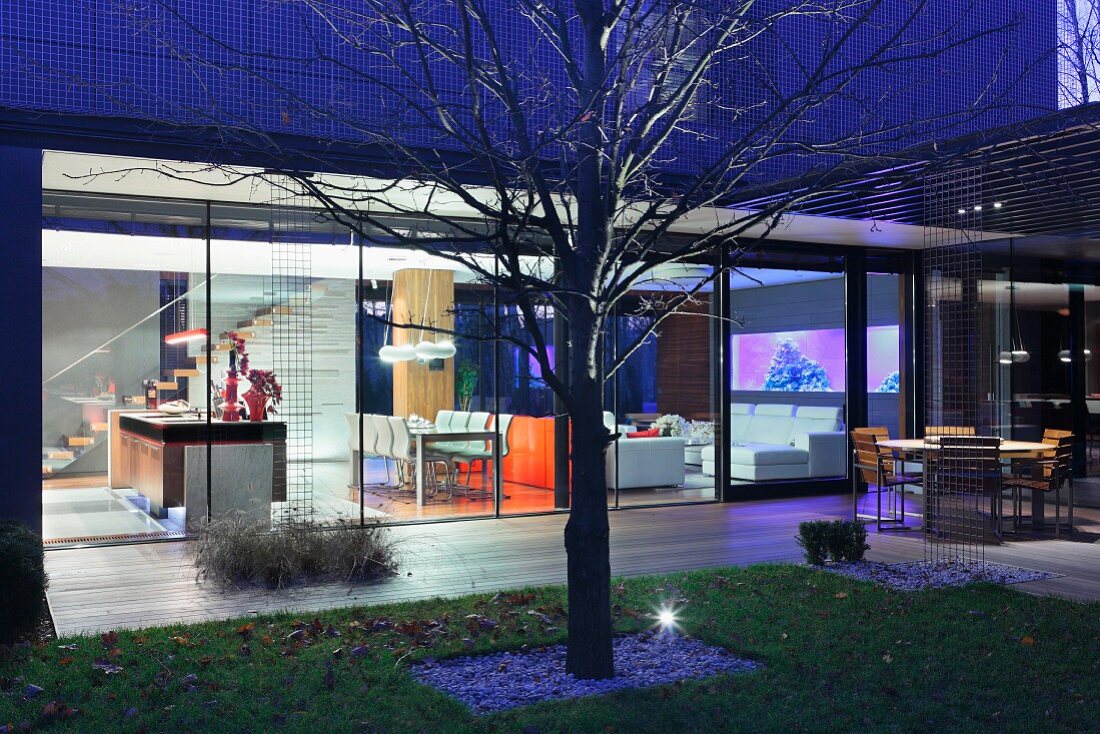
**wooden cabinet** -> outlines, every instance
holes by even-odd
[[[111,487],[131,487],[149,500],[151,514],[164,517],[168,508],[185,507],[187,491],[186,453],[188,448],[206,447],[210,436],[214,436],[213,445],[224,449],[218,460],[244,465],[232,458],[233,453],[247,454],[249,447],[273,446],[267,454],[272,465],[263,469],[263,481],[257,481],[256,486],[264,486],[274,502],[286,499],[286,423],[273,421],[224,423],[218,422],[209,426],[203,421],[174,421],[154,413],[140,412],[112,417],[118,429],[113,433],[109,481]],[[248,485],[248,477],[237,477]]]

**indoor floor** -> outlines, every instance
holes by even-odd
[[[105,474],[45,480],[43,487],[43,538],[47,545],[125,542],[182,537],[185,518],[183,510],[170,509],[166,518],[154,518],[148,512],[148,503],[134,489],[109,489]],[[380,459],[364,463],[363,518],[370,520],[397,522],[493,516],[494,502],[482,494],[484,485],[482,473],[474,471],[469,480],[472,497],[460,486],[450,498],[442,491],[419,507],[414,494],[406,488],[398,490],[386,486],[387,475]],[[303,510],[321,523],[360,522],[359,489],[348,486],[348,465],[344,462],[314,462],[306,473],[313,492],[296,497],[292,485],[287,502],[272,502],[272,518],[284,517],[294,509]],[[683,486],[619,490],[619,507],[699,502],[714,500],[714,479],[689,468]],[[501,515],[523,515],[554,512],[553,489],[504,482]],[[608,492],[608,503],[614,505],[614,492]],[[460,480],[464,486],[467,477],[462,473]]]

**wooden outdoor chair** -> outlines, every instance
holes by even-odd
[[[942,435],[934,464],[926,469],[930,482],[926,483],[925,509],[926,527],[934,536],[957,542],[966,542],[975,538],[979,532],[984,533],[982,506],[988,497],[991,530],[998,540],[1002,537],[1002,473],[999,438],[952,433]]]
[[[1052,429],[1045,429],[1041,443],[1052,445],[1052,449],[1041,458],[1020,463],[1022,471],[1018,470],[1004,480],[1004,489],[1012,491],[1013,521],[1014,529],[1018,528],[1022,509],[1022,490],[1028,490],[1032,492],[1055,493],[1055,537],[1059,537],[1061,524],[1061,486],[1068,484],[1069,490],[1068,517],[1068,531],[1073,533],[1073,503],[1072,460],[1074,437],[1071,431]]]
[[[974,426],[925,426],[924,438],[948,436],[976,436],[976,430]]]
[[[904,461],[894,456],[893,450],[879,446],[877,442],[890,439],[888,429],[884,427],[853,428],[850,432],[853,444],[853,521],[858,520],[858,481],[861,477],[869,492],[873,484],[876,494],[876,530],[883,531],[882,494],[889,491],[887,524],[895,526],[884,529],[891,530],[907,529],[905,525],[905,484],[920,484],[921,476],[916,473],[909,473],[904,470]]]

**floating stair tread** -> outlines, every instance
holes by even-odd
[[[94,444],[94,438],[90,437],[85,437],[73,436],[67,438],[67,445],[72,446],[88,446]]]
[[[158,390],[177,390],[179,386],[177,382],[173,381],[159,381],[155,384]]]
[[[183,377],[196,377],[201,376],[201,372],[196,368],[177,368],[171,370],[171,375],[176,378]]]
[[[54,460],[71,460],[75,458],[74,452],[61,450],[47,451],[47,459]],[[52,467],[48,470],[52,471]]]
[[[94,432],[103,432],[108,430],[108,424],[105,422],[92,422],[91,425],[91,430]]]

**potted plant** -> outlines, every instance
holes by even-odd
[[[459,409],[463,411],[469,411],[471,406],[473,394],[477,386],[478,376],[476,369],[475,369],[467,363],[459,367],[457,373],[457,392],[459,400]]]

